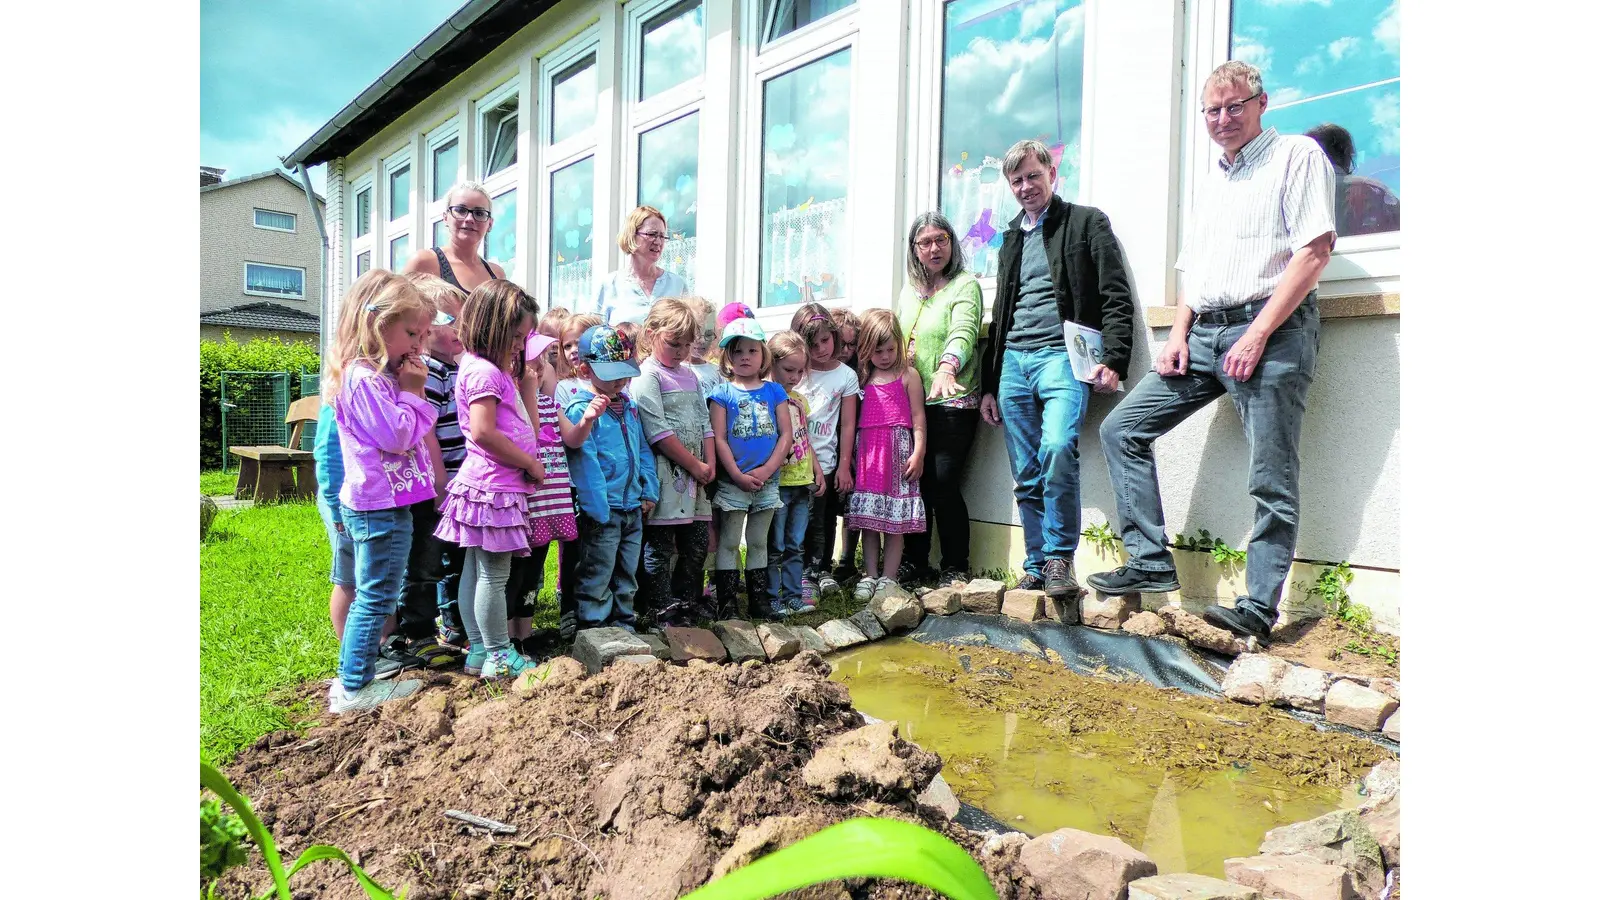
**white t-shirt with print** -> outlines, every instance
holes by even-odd
[[[810,410],[808,430],[814,452],[823,472],[828,475],[835,471],[838,459],[839,423],[842,400],[847,396],[860,396],[860,386],[857,374],[852,368],[842,363],[830,371],[811,370],[796,390],[804,397]]]

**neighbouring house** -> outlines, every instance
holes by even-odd
[[[1327,122],[1346,127],[1356,146],[1354,172],[1399,193],[1399,0],[1345,0],[1332,6],[1249,0],[574,0],[470,1],[284,159],[288,166],[326,164],[331,282],[339,292],[368,267],[400,265],[414,249],[438,244],[449,185],[468,177],[485,183],[494,201],[495,223],[483,251],[548,306],[589,304],[595,279],[621,262],[614,238],[623,215],[640,201],[664,210],[672,236],[662,260],[713,302],[747,301],[768,330],[785,326],[802,295],[857,308],[891,305],[905,277],[906,227],[919,211],[938,208],[952,220],[991,303],[999,235],[1018,209],[999,173],[999,157],[1020,137],[1041,137],[1060,158],[1058,194],[1106,210],[1124,246],[1139,305],[1136,379],[1167,336],[1177,301],[1175,264],[1197,177],[1217,159],[1198,114],[1200,85],[1213,67],[1234,56],[1264,69],[1270,101],[1265,124],[1293,134]],[[1300,541],[1284,607],[1305,614],[1310,585],[1326,564],[1348,560],[1357,574],[1348,591],[1390,632],[1400,623],[1400,232],[1343,235],[1319,289],[1325,328],[1304,434]],[[1254,516],[1246,485],[1247,448],[1235,410],[1224,401],[1195,416],[1157,446],[1170,536],[1206,531],[1244,547]],[[999,431],[984,428],[967,475],[975,567],[1018,567],[1022,545]],[[1116,398],[1094,397],[1081,444],[1085,527],[1114,519],[1114,505],[1096,430]],[[1180,553],[1185,606],[1236,596],[1243,584],[1202,554]],[[1117,564],[1086,541],[1078,553],[1079,575]]]
[[[201,166],[200,199],[201,232],[200,338],[217,339],[227,332],[237,341],[274,334],[286,341],[318,341],[323,279],[323,245],[301,184],[279,169],[224,181],[222,169]],[[316,200],[320,208],[325,202],[319,195]]]

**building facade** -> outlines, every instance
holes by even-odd
[[[218,339],[225,331],[240,341],[268,334],[295,341],[318,340],[323,289],[323,245],[302,186],[278,170],[221,181],[222,170],[202,168],[200,195],[200,250],[201,258],[200,323],[201,339]]]
[[[494,199],[495,222],[484,252],[546,305],[585,306],[597,278],[622,263],[614,240],[623,216],[638,202],[661,208],[673,235],[662,260],[714,303],[745,300],[768,330],[784,327],[802,297],[859,309],[892,305],[905,276],[908,224],[920,210],[941,209],[954,224],[990,303],[999,237],[1018,210],[999,171],[999,157],[1018,138],[1041,138],[1059,160],[1057,193],[1107,212],[1123,245],[1141,314],[1133,373],[1137,379],[1167,336],[1177,295],[1174,267],[1198,174],[1217,160],[1199,116],[1200,84],[1215,65],[1234,57],[1262,68],[1270,101],[1264,124],[1295,134],[1326,122],[1342,126],[1356,148],[1340,187],[1341,222],[1351,221],[1319,288],[1326,325],[1303,441],[1300,559],[1283,606],[1296,611],[1323,563],[1349,561],[1358,573],[1349,590],[1388,631],[1399,626],[1399,92],[1397,0],[1347,0],[1331,5],[1219,0],[574,0],[515,4],[485,0],[469,3],[287,159],[296,164],[328,163],[328,224],[335,298],[367,267],[400,265],[415,248],[439,243],[445,191],[462,178],[482,180]],[[1247,452],[1237,417],[1224,402],[1197,415],[1157,445],[1168,523],[1174,536],[1203,529],[1242,547],[1254,515],[1245,489]],[[966,480],[976,567],[1017,568],[1023,552],[999,430],[983,430]],[[1086,527],[1115,516],[1096,428],[1116,399],[1095,396],[1081,447]],[[1242,578],[1185,554],[1183,603],[1195,606],[1242,591]],[[1118,563],[1086,543],[1078,553],[1079,575]]]

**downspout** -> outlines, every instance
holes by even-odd
[[[321,261],[321,295],[319,305],[319,357],[326,358],[329,348],[331,303],[332,291],[331,287],[330,244],[322,214],[316,202],[307,167],[302,163],[297,166],[302,185],[320,237],[322,254]]]

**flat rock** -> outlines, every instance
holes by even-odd
[[[1141,611],[1141,594],[1106,595],[1094,590],[1084,591],[1079,600],[1082,624],[1108,630],[1117,630],[1130,618]]]
[[[915,799],[919,808],[942,817],[946,820],[953,820],[960,810],[960,804],[949,784],[940,774],[934,777],[927,787]]]
[[[1011,589],[1004,593],[1001,611],[1005,616],[1024,622],[1034,622],[1044,617],[1045,592],[1038,590]]]
[[[1256,856],[1224,860],[1224,871],[1229,881],[1257,889],[1274,900],[1358,900],[1350,875],[1340,866],[1328,864],[1306,856]]]
[[[1382,729],[1382,734],[1386,737],[1398,743],[1401,739],[1401,709],[1396,709],[1384,722]]]
[[[1380,846],[1355,809],[1342,809],[1310,820],[1268,830],[1257,852],[1264,856],[1306,856],[1344,869],[1350,874],[1352,886],[1361,900],[1375,900],[1384,888],[1385,868]]]
[[[1157,614],[1167,622],[1169,632],[1185,639],[1194,645],[1226,655],[1237,656],[1251,651],[1251,643],[1224,630],[1211,625],[1201,618],[1175,606],[1166,606],[1156,610]]]
[[[961,592],[960,601],[961,609],[974,613],[989,614],[997,614],[1001,612],[1002,596],[1005,590],[1004,583],[991,579],[977,579],[968,583]]]
[[[825,622],[816,628],[819,633],[832,649],[844,649],[867,641],[866,637],[856,626],[846,619],[836,619]]]
[[[800,638],[789,628],[779,623],[765,623],[758,626],[756,630],[767,659],[773,662],[789,659],[798,653],[804,646]]]
[[[1322,712],[1325,698],[1332,681],[1331,673],[1305,666],[1294,666],[1278,681],[1276,702],[1298,709],[1314,712]]]
[[[1385,796],[1370,806],[1362,808],[1359,812],[1360,818],[1378,844],[1386,867],[1392,869],[1400,866],[1400,796],[1398,792]]]
[[[869,605],[871,612],[888,633],[899,633],[912,630],[921,622],[924,612],[921,602],[914,596],[899,587],[886,592],[883,596],[875,596]]]
[[[1157,874],[1156,864],[1142,853],[1116,838],[1064,827],[1032,839],[1022,848],[1018,861],[1035,882],[1040,896],[1046,900],[1120,900],[1128,895],[1128,886],[1132,881]]]
[[[1122,630],[1134,634],[1150,637],[1159,636],[1167,632],[1166,622],[1156,613],[1148,611],[1141,611],[1133,614],[1122,624]]]
[[[647,633],[638,635],[640,639],[650,646],[652,654],[656,659],[669,660],[673,657],[666,641],[659,633]]]
[[[571,653],[572,657],[581,662],[590,674],[597,673],[619,656],[651,655],[651,647],[636,635],[618,627],[600,627],[580,630],[575,637]]]
[[[1237,657],[1228,669],[1222,684],[1222,692],[1228,699],[1243,703],[1258,704],[1271,703],[1278,698],[1278,683],[1288,672],[1291,667],[1289,662],[1281,658],[1264,654],[1244,654]]]
[[[1385,797],[1398,794],[1400,789],[1400,763],[1396,758],[1377,763],[1362,779],[1362,791],[1366,798],[1361,805],[1363,809],[1373,806]]]
[[[1256,889],[1206,876],[1188,873],[1174,873],[1141,878],[1129,884],[1128,900],[1262,900],[1262,894]]]
[[[1324,703],[1325,714],[1328,722],[1347,726],[1371,732],[1379,731],[1384,721],[1399,707],[1399,703],[1386,694],[1347,680],[1339,680],[1328,691]]]
[[[788,625],[789,630],[799,638],[804,649],[812,650],[820,654],[824,654],[833,649],[816,629],[810,626],[802,625]]]
[[[667,642],[672,660],[681,663],[697,660],[712,663],[725,662],[728,658],[728,652],[716,634],[707,629],[687,627],[669,626],[663,629],[663,636]]]
[[[939,588],[922,595],[920,599],[927,614],[934,615],[949,615],[962,610],[960,591],[954,588]]]
[[[848,619],[866,639],[872,641],[879,640],[885,637],[887,633],[877,618],[872,612],[870,608],[865,608],[852,615]]]
[[[758,632],[752,623],[741,620],[724,620],[713,623],[712,630],[727,650],[730,661],[740,663],[750,660],[765,660],[766,656]]]
[[[1400,680],[1384,677],[1375,677],[1368,680],[1366,686],[1386,694],[1398,702],[1401,701]]]
[[[897,722],[881,721],[832,736],[817,750],[801,772],[807,786],[820,795],[836,799],[864,798],[889,801],[918,796],[938,773],[941,763],[939,757],[899,737]]]

